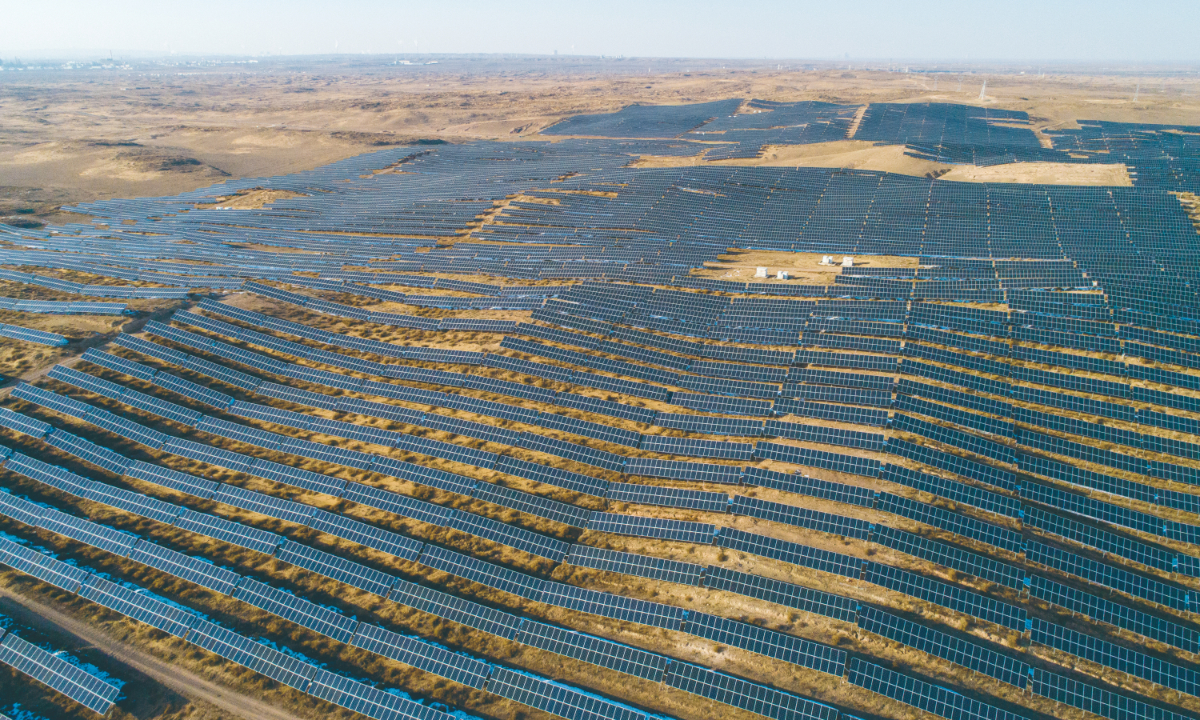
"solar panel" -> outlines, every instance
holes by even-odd
[[[277,560],[288,563],[382,597],[387,597],[390,589],[395,582],[395,578],[382,572],[314,548],[291,541],[285,541],[276,555]]]
[[[0,426],[40,439],[45,437],[53,428],[51,425],[5,408],[0,408]]]
[[[569,546],[567,543],[526,529],[508,525],[500,521],[457,510],[452,510],[447,513],[447,528],[458,530],[534,555],[560,561],[565,555]]]
[[[617,705],[593,694],[581,692],[565,686],[527,674],[521,673],[502,667],[496,667],[486,687],[489,692],[530,707],[542,710],[552,715],[573,720],[638,720],[645,716],[640,712]]]
[[[544,581],[539,578],[440,547],[428,546],[421,556],[419,562],[431,568],[441,571],[528,599],[536,599],[543,590]]]
[[[139,592],[93,575],[88,578],[79,593],[84,598],[175,636],[182,638],[199,620],[198,616],[178,606],[159,599],[143,591]]]
[[[1024,540],[1021,533],[967,516],[951,512],[945,509],[889,493],[880,493],[876,509],[891,513],[997,547],[1016,553],[1021,552],[1024,548]]]
[[[290,621],[318,633],[342,642],[349,642],[354,635],[359,622],[326,607],[315,604],[285,591],[267,585],[251,578],[243,578],[233,594],[234,598]]]
[[[187,636],[187,640],[201,648],[256,671],[289,687],[301,690],[307,689],[310,681],[317,671],[317,667],[295,657],[253,640],[210,622],[200,620]]]
[[[525,622],[514,639],[517,642],[626,674],[656,682],[661,681],[669,660],[664,656],[588,635],[529,620]]]
[[[855,622],[858,605],[854,600],[803,586],[710,565],[706,570],[703,582],[704,587],[715,590],[723,590],[791,608],[849,622]]]
[[[671,664],[665,678],[666,685],[776,720],[836,720],[839,714],[836,709],[805,698],[714,671],[697,665],[676,661]]]
[[[469,687],[482,690],[492,667],[481,661],[410,636],[401,635],[363,622],[351,642],[354,646],[411,666]]]
[[[451,720],[452,716],[435,709],[421,705],[406,697],[390,693],[322,669],[316,672],[307,691],[311,696],[380,720]]]
[[[45,508],[38,520],[37,527],[68,537],[77,541],[112,553],[120,557],[127,557],[135,543],[139,540],[137,536],[120,531],[113,528],[67,514],[51,508]]]
[[[572,546],[570,553],[563,561],[571,565],[605,571],[695,586],[700,584],[704,568],[696,564],[576,544]]]
[[[517,616],[467,600],[455,597],[435,589],[421,586],[400,579],[392,589],[389,598],[394,602],[506,639],[512,639],[522,621]]]
[[[683,628],[684,632],[721,644],[739,648],[796,665],[840,677],[845,673],[846,653],[842,650],[756,626],[700,612],[690,612]]]
[[[5,538],[0,538],[0,563],[72,593],[77,592],[82,583],[88,578],[90,572],[18,544]],[[13,512],[1,502],[7,495],[0,493],[0,512],[13,518]]]
[[[1183,720],[1186,716],[1166,710],[1127,696],[1123,696],[1099,687],[1086,684],[1075,679],[1049,672],[1041,668],[1033,668],[1031,687],[1032,693],[1113,720],[1140,720],[1148,717],[1157,720]]]
[[[866,540],[870,532],[870,523],[865,521],[801,507],[738,495],[734,495],[728,511],[736,515],[744,515],[851,538]]]
[[[996,652],[984,646],[917,624],[870,606],[863,606],[859,613],[858,624],[860,628],[983,674],[1023,689],[1028,679],[1028,664],[1013,657]]]
[[[1094,620],[1118,627],[1193,653],[1200,649],[1200,632],[1143,612],[1052,581],[1038,575],[1030,575],[1030,596],[1086,616]]]
[[[176,527],[227,542],[231,544],[265,553],[269,555],[274,553],[282,538],[272,533],[189,509],[184,511],[174,523]]]
[[[934,580],[903,570],[867,560],[864,564],[864,580],[871,583],[984,620],[1017,630],[1024,628],[1026,610],[964,589]]]
[[[678,629],[683,620],[685,613],[682,608],[588,589],[547,580],[538,601],[554,606],[655,627]]]
[[[392,555],[405,560],[416,560],[425,544],[417,540],[339,515],[317,509],[307,521],[307,526],[315,530],[339,537]]]
[[[1174,664],[1120,645],[1096,638],[1038,618],[1032,618],[1031,641],[1075,656],[1149,681],[1180,692],[1195,696],[1200,692],[1200,673],[1193,669]]]
[[[573,527],[583,528],[587,526],[591,511],[583,508],[490,483],[479,483],[472,497],[511,509],[523,512]]]
[[[1023,569],[946,544],[883,525],[875,525],[872,531],[872,540],[879,544],[936,564],[973,576],[1019,590],[1022,586],[1025,574]]]
[[[172,524],[183,508],[145,495],[99,483],[92,483],[83,494],[87,499],[114,507],[167,524]]]
[[[1038,542],[1030,541],[1027,546],[1026,556],[1029,561],[1038,563],[1086,580],[1090,582],[1180,610],[1188,609],[1188,590],[1173,586]]]
[[[848,679],[850,683],[938,716],[952,720],[1023,720],[1021,716],[964,696],[951,690],[910,677],[854,657],[851,661]]]
[[[119,687],[108,683],[65,659],[32,644],[9,632],[0,642],[0,661],[31,677],[89,709],[101,715],[106,715],[121,692]]]
[[[154,484],[204,499],[211,499],[217,490],[218,483],[165,467],[135,460],[125,471],[125,476]]]
[[[711,544],[717,530],[716,526],[711,524],[658,518],[597,512],[593,514],[587,528],[591,531],[694,543]]]
[[[223,594],[231,593],[241,578],[237,573],[217,566],[201,558],[192,557],[147,541],[137,543],[129,558],[141,563]]]

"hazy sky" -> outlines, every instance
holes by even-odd
[[[810,58],[1004,60],[1069,60],[1139,62],[1200,62],[1200,1],[1026,0],[946,1],[924,0],[824,0],[820,2],[756,0],[616,0],[529,2],[450,0],[320,0],[118,0],[6,0],[0,30],[0,58],[53,54],[101,52],[204,54],[449,53],[545,53],[671,57]]]

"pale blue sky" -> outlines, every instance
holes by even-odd
[[[1042,60],[1200,63],[1200,0],[1117,2],[1110,0],[959,0],[824,0],[820,2],[760,0],[632,0],[526,2],[462,0],[320,0],[118,0],[7,0],[0,25],[0,58],[99,51],[193,54],[460,53],[520,53],[686,57],[856,59]]]

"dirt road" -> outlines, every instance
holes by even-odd
[[[150,655],[116,642],[97,629],[36,601],[0,587],[0,598],[11,601],[35,616],[34,620],[39,620],[73,636],[190,700],[209,704],[229,715],[247,720],[297,720],[296,716],[260,700],[239,694],[234,691],[201,678],[184,669],[164,662]],[[127,686],[126,693],[137,690]],[[26,621],[32,626],[36,622]]]

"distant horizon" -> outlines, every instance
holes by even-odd
[[[763,64],[790,64],[817,65],[816,70],[847,69],[866,72],[951,72],[968,74],[985,71],[993,73],[1009,71],[1029,74],[1029,70],[1049,72],[1077,72],[1086,70],[1104,72],[1151,71],[1192,72],[1200,76],[1200,61],[1133,61],[1070,59],[1006,59],[931,57],[922,58],[866,57],[861,58],[803,57],[695,57],[635,56],[505,52],[324,52],[291,54],[195,53],[168,53],[146,50],[42,49],[16,54],[0,55],[0,67],[41,62],[73,63],[134,62],[234,62],[250,64],[304,60],[346,61],[376,59],[384,66],[397,59],[436,59],[495,58],[569,60],[622,63],[637,61],[654,64],[703,63],[707,66],[695,68],[696,72],[714,70],[712,63],[737,63],[731,70],[760,69]],[[664,72],[686,72],[683,68],[652,68]],[[782,67],[782,71],[801,71],[799,67]]]
[[[640,2],[613,0],[607,4],[563,3],[538,9],[537,14],[518,14],[482,0],[446,0],[437,4],[372,0],[345,0],[335,8],[310,0],[243,2],[212,0],[199,9],[189,4],[144,0],[103,1],[63,0],[55,3],[23,3],[9,8],[0,31],[0,57],[59,57],[114,53],[196,57],[300,57],[325,55],[466,54],[595,57],[686,59],[934,62],[1034,62],[1163,64],[1200,62],[1200,47],[1193,35],[1200,22],[1200,3],[1173,1],[1134,6],[1114,0],[1068,0],[1050,4],[1028,0],[1009,0],[1005,5],[916,0],[902,6],[885,0],[861,0],[851,9],[819,3],[749,0],[735,8],[710,0]]]

